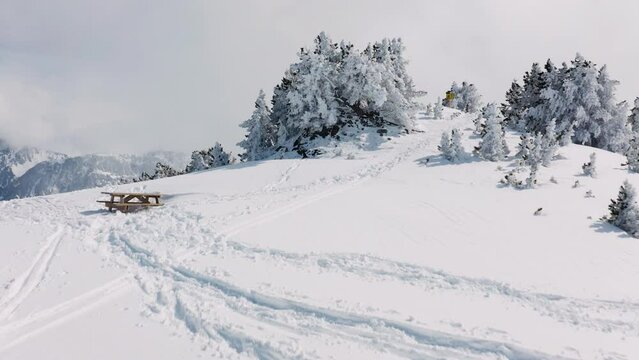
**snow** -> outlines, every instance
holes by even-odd
[[[639,176],[619,166],[625,158],[609,152],[576,145],[560,148],[561,159],[538,171],[538,188],[522,190],[499,186],[499,180],[512,168],[514,161],[490,162],[474,158],[452,164],[442,159],[437,148],[442,132],[461,128],[463,147],[471,150],[480,140],[473,133],[472,116],[445,108],[443,119],[418,119],[419,131],[370,146],[372,134],[362,137],[361,147],[347,144],[339,157],[250,162],[154,181],[0,203],[0,359],[81,358],[102,359],[125,358],[182,359],[197,358],[364,358],[533,359],[636,359],[639,355],[639,240],[600,220],[624,179],[639,187]],[[166,206],[129,214],[108,214],[94,201],[106,190],[161,191]],[[594,150],[597,157],[597,178],[582,176],[581,166]],[[511,149],[515,149],[519,134],[506,134]],[[542,216],[532,215],[541,206]],[[584,197],[589,189],[595,198]]]

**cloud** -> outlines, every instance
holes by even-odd
[[[512,79],[520,77],[533,61],[542,61],[551,56],[557,63],[570,60],[578,50],[599,64],[608,63],[611,75],[620,80],[619,99],[630,99],[639,94],[639,80],[633,71],[639,55],[634,44],[639,34],[639,28],[631,25],[638,6],[631,2],[565,1],[388,1],[365,0],[349,1],[231,1],[61,0],[42,2],[27,0],[5,0],[0,3],[0,135],[15,143],[36,145],[67,152],[137,152],[155,149],[193,150],[219,141],[230,149],[242,138],[242,130],[236,126],[251,114],[254,99],[261,88],[269,93],[301,46],[309,46],[317,33],[325,29],[334,39],[349,39],[360,47],[383,37],[402,37],[407,47],[409,70],[420,88],[429,91],[430,101],[443,93],[453,80],[475,82],[486,100],[501,100]]]

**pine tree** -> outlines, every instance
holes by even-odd
[[[556,122],[553,118],[548,124],[542,140],[542,166],[548,167],[555,156],[559,145],[557,140],[556,127]]]
[[[599,86],[598,92],[600,107],[594,116],[595,121],[602,123],[602,127],[601,134],[597,140],[596,146],[600,148],[620,153],[624,153],[632,136],[631,129],[627,123],[627,117],[628,107],[626,102],[617,103],[615,99],[615,91],[619,81],[611,79],[608,73],[607,66],[603,65],[599,71],[597,79]]]
[[[243,161],[251,161],[263,159],[268,156],[273,152],[277,139],[277,134],[270,118],[270,112],[266,104],[264,91],[260,90],[258,97],[255,103],[255,109],[251,117],[240,125],[240,127],[247,129],[248,133],[243,140],[237,145],[245,149],[245,153],[241,154],[240,157]]]
[[[592,152],[590,156],[590,161],[582,165],[582,168],[584,175],[595,177],[597,176],[596,165],[596,153]]]
[[[611,200],[611,204],[608,206],[610,214],[604,219],[614,225],[627,232],[634,237],[639,236],[639,209],[636,202],[636,192],[633,186],[626,180],[620,188],[617,200]]]
[[[179,175],[181,173],[177,171],[168,165],[158,162],[156,165],[154,174],[151,179],[157,179]]]
[[[434,106],[433,111],[433,115],[434,119],[442,119],[443,111],[443,107],[441,99],[442,98],[438,98],[438,99]]]
[[[639,134],[639,97],[637,97],[634,101],[634,106],[631,110],[631,113],[628,119],[628,123],[630,124],[633,135],[636,138]]]
[[[231,164],[231,155],[223,150],[223,148],[220,143],[216,142],[214,146],[208,150],[207,154],[209,159],[208,168],[213,168],[217,167],[224,166]]]
[[[508,150],[505,145],[504,132],[501,125],[501,122],[497,115],[496,107],[494,103],[487,104],[486,114],[487,114],[485,125],[485,132],[478,146],[475,150],[476,153],[480,158],[492,161],[497,161],[504,160]]]
[[[513,128],[517,128],[521,121],[523,117],[522,98],[522,88],[517,81],[513,80],[511,87],[506,94],[506,101],[501,106],[501,112],[504,119],[504,126],[512,127]]]
[[[185,170],[186,173],[190,173],[205,170],[209,168],[208,164],[210,163],[207,152],[203,151],[193,151],[192,156],[191,154],[191,159]]]
[[[461,130],[457,129],[453,129],[451,132],[451,136],[450,149],[452,161],[456,162],[457,161],[462,160],[466,157],[466,153],[461,141]]]
[[[424,114],[426,117],[431,117],[433,113],[433,105],[429,103],[430,104],[427,104],[425,109]]]
[[[440,146],[439,144],[438,149],[442,154],[442,156],[446,159],[450,161],[450,157],[451,139],[448,133],[449,132],[442,132],[440,142]]]
[[[639,172],[639,145],[636,138],[633,138],[630,142],[626,155],[627,161],[625,165],[627,165],[630,172]]]
[[[450,89],[447,93],[446,97],[444,100],[443,105],[449,107],[457,109],[465,112],[472,113],[477,112],[479,108],[481,96],[479,94],[475,86],[464,81],[460,87],[456,82],[453,82]],[[451,93],[451,97],[447,95]]]

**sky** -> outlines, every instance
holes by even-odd
[[[453,80],[474,82],[486,101],[501,101],[512,80],[519,79],[532,63],[552,59],[556,64],[573,59],[577,52],[600,65],[607,64],[612,77],[619,80],[618,100],[632,100],[639,95],[639,46],[639,27],[635,26],[639,1],[525,1],[504,0],[476,1],[340,0],[306,1],[140,0],[0,0],[0,136],[16,146],[29,145],[72,154],[95,153],[139,153],[152,150],[172,150],[188,152],[220,142],[225,148],[237,151],[236,143],[243,138],[243,130],[237,125],[249,117],[260,88],[270,95],[301,46],[311,46],[316,35],[324,30],[336,41],[347,39],[360,48],[385,37],[401,37],[407,49],[408,69],[419,89],[428,92],[427,102],[443,94]]]

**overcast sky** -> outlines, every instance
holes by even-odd
[[[453,80],[475,82],[485,101],[501,100],[512,79],[521,77],[533,62],[552,58],[557,64],[572,59],[577,51],[600,65],[607,63],[612,77],[622,81],[618,89],[618,100],[630,100],[639,95],[639,26],[635,25],[639,6],[636,1],[452,1],[370,1],[315,1],[113,0],[0,0],[0,136],[17,145],[32,145],[75,154],[93,152],[124,153],[159,149],[189,151],[219,142],[233,150],[244,134],[237,125],[250,115],[255,97],[261,87],[269,94],[301,46],[311,46],[314,36],[324,29],[334,40],[348,39],[360,48],[384,37],[402,37],[407,48],[408,68],[419,89],[428,91],[431,101],[446,90]]]

